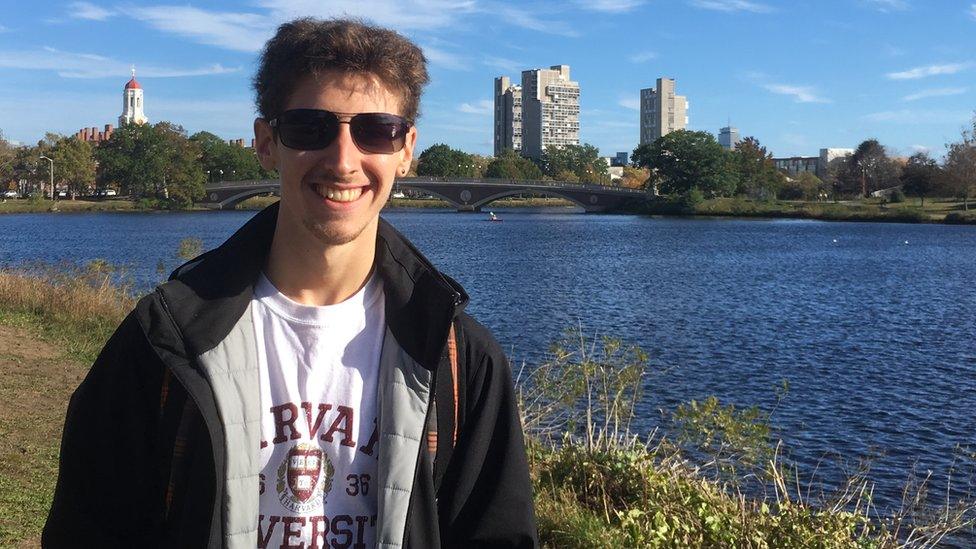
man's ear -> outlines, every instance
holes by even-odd
[[[416,126],[412,126],[405,137],[405,142],[404,146],[399,167],[399,173],[405,175],[410,169],[413,157],[413,153],[417,138],[417,131]]]
[[[255,152],[262,167],[266,170],[275,170],[277,167],[277,143],[274,138],[274,132],[267,120],[257,117],[254,121],[255,147]]]

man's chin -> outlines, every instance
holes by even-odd
[[[361,236],[366,227],[364,226],[358,228],[338,225],[339,224],[306,219],[302,222],[305,228],[316,240],[326,245],[333,246],[340,246],[352,242]]]

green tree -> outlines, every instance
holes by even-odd
[[[542,180],[543,174],[537,165],[530,160],[519,155],[511,150],[504,150],[495,158],[490,161],[485,170],[484,177],[517,180]]]
[[[418,176],[444,177],[477,177],[477,168],[472,155],[450,147],[445,144],[436,144],[427,148],[420,154],[417,170]]]
[[[918,152],[910,157],[908,162],[902,171],[900,178],[904,194],[921,198],[921,206],[924,206],[924,198],[931,195],[941,177],[941,171],[937,163],[925,152]]]
[[[785,177],[776,169],[772,155],[755,137],[747,137],[737,143],[731,157],[738,180],[735,195],[746,195],[758,199],[769,199],[775,197],[779,189],[785,183]]]
[[[158,152],[165,161],[162,171],[162,195],[181,207],[187,207],[205,195],[204,185],[206,181],[206,175],[199,160],[202,154],[199,144],[188,139],[185,131],[181,126],[166,122],[159,122],[153,126],[153,131],[157,133],[160,145]]]
[[[778,194],[779,198],[786,200],[815,200],[820,198],[826,191],[827,185],[815,175],[809,172],[803,172],[793,179],[785,178]]]
[[[192,135],[189,139],[200,147],[201,153],[200,161],[204,172],[207,176],[209,181],[233,181],[267,179],[273,179],[277,177],[276,173],[267,171],[262,168],[253,149],[230,144],[221,138],[210,132],[201,131]]]
[[[90,194],[95,181],[96,168],[92,145],[88,141],[83,141],[74,136],[60,138],[53,146],[50,156],[54,160],[55,170],[55,180],[59,187],[66,187],[73,200],[79,195]]]
[[[727,152],[709,132],[678,130],[666,135],[649,144],[638,146],[632,155],[632,159],[638,166],[648,168],[651,172],[651,178],[660,194],[682,194],[696,187],[707,197],[730,196],[735,192],[737,181],[734,173],[730,173]]]
[[[571,173],[575,175],[574,182],[578,181],[583,183],[609,185],[610,177],[607,164],[599,157],[599,151],[595,146],[588,144],[581,145],[547,146],[544,151],[541,161],[541,169],[544,174],[557,180],[571,180],[559,176],[559,174]]]
[[[964,209],[968,211],[968,201],[976,192],[976,116],[974,116],[972,129],[964,130],[961,135],[961,140],[947,145],[947,152],[944,163],[945,179],[946,190],[954,196],[964,200]]]
[[[154,125],[126,124],[114,132],[111,139],[99,146],[96,153],[100,165],[99,184],[103,187],[110,184],[118,185],[125,194],[129,194],[136,198],[168,198],[174,205],[187,206],[204,195],[204,184],[206,176],[200,161],[202,151],[199,144],[188,139],[182,127],[166,122],[160,122]]]

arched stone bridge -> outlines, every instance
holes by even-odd
[[[417,190],[445,200],[459,211],[479,211],[488,204],[498,199],[521,194],[539,194],[563,198],[575,203],[588,212],[603,212],[618,209],[631,202],[644,199],[647,195],[642,190],[554,181],[521,181],[498,179],[415,177],[398,178],[396,184],[399,188]],[[231,209],[238,203],[250,197],[267,194],[279,195],[279,180],[251,180],[210,183],[206,185],[207,200],[203,205],[218,209]]]

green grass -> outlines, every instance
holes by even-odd
[[[0,203],[0,214],[11,213],[43,213],[55,211],[66,212],[107,211],[132,211],[137,209],[132,201],[122,199],[94,201],[62,199],[54,201],[43,199],[8,199]]]
[[[782,201],[760,201],[743,198],[722,198],[706,200],[696,205],[690,210],[684,209],[677,203],[662,198],[647,204],[642,212],[657,215],[685,215],[811,219],[835,221],[868,221],[918,223],[976,223],[976,216],[963,211],[963,202],[946,199],[927,199],[923,207],[918,199],[911,198],[901,203],[883,203],[878,199],[834,202]]]

